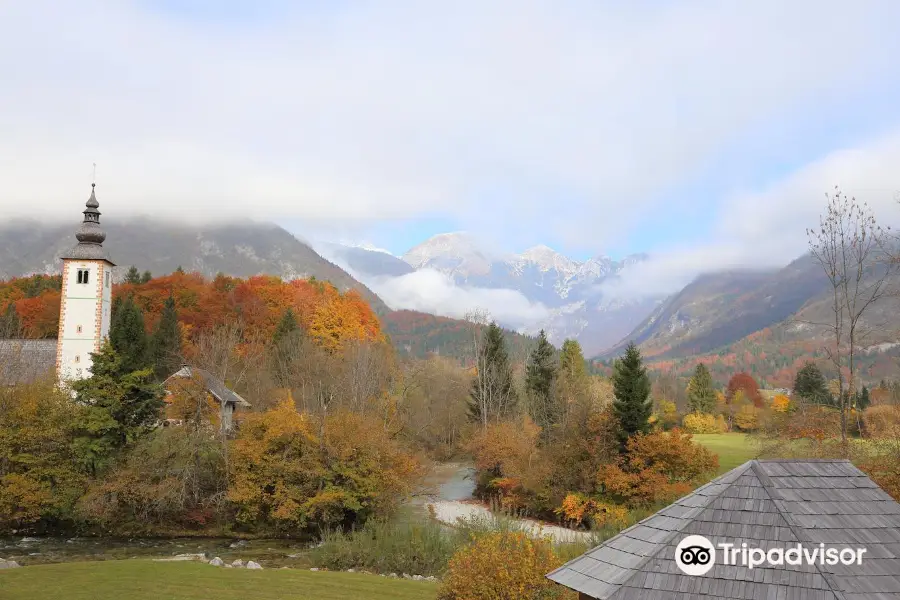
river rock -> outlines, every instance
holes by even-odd
[[[311,570],[309,571],[318,572],[319,570],[319,568],[315,567],[313,567],[309,569]]]
[[[229,564],[226,563],[225,565],[224,563],[224,567],[227,568],[234,568],[233,565]]]
[[[239,540],[234,542],[229,545],[229,548],[233,549],[240,548],[246,546],[248,542],[244,540]]]
[[[244,561],[240,559],[235,559],[231,564],[232,567],[239,568],[244,567]]]
[[[209,561],[209,565],[218,567],[224,565],[224,561],[220,558],[216,557]]]
[[[0,569],[20,568],[20,565],[15,561],[7,561],[0,558]]]
[[[179,554],[172,557],[154,559],[152,560],[160,562],[179,561],[184,561],[201,560],[205,561],[207,557],[205,553],[196,553],[192,554]]]
[[[247,562],[246,568],[249,569],[263,569],[263,567],[259,564],[252,560]]]

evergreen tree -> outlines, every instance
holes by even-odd
[[[132,284],[141,284],[141,277],[139,272],[136,266],[132,265],[126,273],[125,278],[125,283]]]
[[[807,362],[798,372],[795,378],[793,389],[794,395],[813,403],[829,405],[835,403],[829,390],[825,379],[818,367],[812,362]]]
[[[182,266],[180,265],[176,268],[175,273],[181,274],[184,274],[184,270]]]
[[[492,322],[484,333],[482,344],[478,351],[476,359],[477,375],[473,384],[469,402],[469,414],[471,419],[484,425],[493,420],[507,416],[511,413],[517,401],[512,382],[512,372],[502,330],[496,323]]]
[[[152,372],[149,368],[130,372],[124,369],[122,360],[109,341],[104,341],[99,351],[92,354],[91,376],[74,382],[72,386],[78,400],[85,408],[78,420],[74,450],[91,473],[95,474],[112,461],[117,452],[153,428],[158,422],[163,405],[164,389],[152,381]]]
[[[123,373],[128,373],[151,367],[152,363],[149,340],[145,327],[142,310],[134,303],[132,296],[122,300],[112,316],[109,335],[110,342],[119,357]]]
[[[22,325],[13,302],[9,302],[2,316],[0,316],[0,339],[20,338],[22,334]]]
[[[162,312],[159,321],[151,339],[151,344],[155,374],[158,380],[162,381],[176,371],[180,367],[182,350],[181,343],[181,335],[174,298],[170,295],[164,303]]]
[[[530,356],[526,366],[525,385],[530,401],[530,411],[533,419],[542,429],[542,435],[546,438],[555,424],[559,423],[561,414],[554,392],[554,381],[556,377],[555,350],[547,339],[545,332],[541,330],[539,334],[538,341]]]
[[[145,284],[152,280],[152,274],[149,270],[145,270],[141,277],[140,282],[140,283]]]
[[[273,343],[278,346],[283,340],[287,340],[300,331],[300,328],[293,310],[289,308],[284,311],[284,312],[277,326],[273,336]]]
[[[864,410],[869,407],[871,402],[868,388],[865,386],[863,386],[860,392],[857,396],[856,401],[856,406],[857,410]]]
[[[687,390],[688,402],[688,406],[692,412],[712,414],[715,410],[716,406],[716,393],[711,375],[707,367],[703,363],[699,363],[696,367],[694,373],[690,379]]]
[[[645,433],[650,431],[649,419],[652,411],[652,404],[650,400],[651,384],[639,350],[634,343],[630,342],[623,357],[615,361],[612,378],[615,398],[613,404],[614,412],[619,422],[623,445],[627,438],[637,433]]]

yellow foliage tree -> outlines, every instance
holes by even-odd
[[[389,512],[410,493],[423,474],[422,465],[385,431],[373,418],[363,415],[343,412],[327,416],[323,422],[316,422],[309,415],[298,413],[291,400],[284,400],[271,411],[249,415],[243,422],[239,436],[232,444],[233,480],[228,496],[236,508],[238,521],[289,531],[311,526],[335,526],[348,521],[357,522]]]
[[[548,580],[544,575],[561,565],[562,560],[554,553],[550,540],[533,540],[520,532],[496,532],[477,538],[473,543],[457,552],[449,561],[439,594],[439,600],[500,600],[575,599],[575,594]]]
[[[317,307],[312,318],[309,329],[310,336],[322,347],[332,352],[337,352],[343,349],[349,341],[379,341],[383,339],[378,321],[370,309],[356,292],[352,290],[344,294],[333,293],[328,299]]]
[[[43,518],[51,518],[58,521],[70,518],[76,501],[85,488],[86,479],[76,468],[77,461],[72,449],[73,427],[80,408],[54,386],[52,380],[12,387],[0,386],[0,531],[28,526]]]
[[[772,400],[771,406],[773,411],[783,413],[788,411],[790,407],[790,398],[783,394],[776,394]]]

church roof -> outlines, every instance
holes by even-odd
[[[22,339],[0,339],[0,385],[17,385],[30,383],[42,377],[50,374],[55,370],[56,362],[57,341],[53,339],[26,340]]]
[[[554,571],[546,577],[589,597],[602,600],[753,598],[785,600],[900,600],[900,505],[847,460],[753,461],[743,464]],[[737,549],[746,541],[748,548],[791,548],[799,543],[806,549],[852,547],[868,550],[860,564],[846,565],[810,564],[753,567],[722,564],[720,543],[733,543]],[[684,574],[675,562],[676,545],[687,535],[704,535],[716,549],[713,567],[703,575]]]
[[[238,406],[245,407],[249,407],[252,405],[235,392],[227,387],[223,381],[204,369],[185,365],[166,380],[167,383],[174,378],[185,379],[199,379],[207,390],[221,402],[232,403]]]
[[[95,193],[95,184],[92,184],[92,191],[90,197],[86,203],[86,207],[83,212],[84,219],[76,234],[78,244],[68,251],[62,254],[60,258],[65,259],[97,260],[102,260],[114,265],[102,245],[105,240],[106,236],[100,225],[99,219],[100,215],[99,206]]]

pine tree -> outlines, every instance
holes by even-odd
[[[152,429],[158,421],[163,405],[164,388],[152,381],[152,372],[149,368],[130,372],[124,369],[122,360],[109,341],[104,341],[99,351],[92,354],[91,376],[74,382],[72,386],[77,400],[85,408],[78,420],[76,438],[72,448],[94,475],[112,461],[118,451]]]
[[[295,334],[300,331],[300,326],[292,309],[288,308],[284,312],[277,326],[273,336],[273,343],[277,345],[293,336]]]
[[[141,284],[145,284],[152,280],[152,274],[149,270],[145,270],[141,277],[140,282]]]
[[[615,399],[613,403],[613,408],[619,422],[623,445],[627,438],[637,433],[645,433],[650,431],[649,419],[652,411],[652,404],[650,400],[651,385],[639,351],[634,343],[630,342],[623,357],[615,361],[612,378],[613,382]]]
[[[125,283],[132,284],[141,284],[141,277],[139,272],[136,266],[132,265],[126,273],[125,278]]]
[[[794,395],[813,403],[828,405],[833,404],[834,400],[823,375],[817,366],[812,362],[807,362],[798,372],[795,378],[793,390]]]
[[[554,393],[554,381],[556,377],[555,350],[547,339],[545,332],[541,330],[539,334],[538,341],[530,356],[526,366],[525,381],[525,386],[530,399],[530,411],[533,419],[542,429],[541,434],[546,438],[549,434],[553,426],[560,422],[561,411]]]
[[[469,403],[469,414],[471,419],[484,425],[492,421],[509,415],[517,402],[512,382],[512,373],[502,331],[496,323],[492,322],[486,329],[481,347],[476,358],[477,375],[472,388]]]
[[[124,373],[128,373],[151,367],[152,363],[149,340],[145,327],[142,311],[134,302],[132,297],[128,297],[121,301],[112,315],[109,336],[112,346],[120,358],[120,363]]]
[[[22,334],[22,326],[14,303],[10,302],[7,306],[2,316],[0,316],[0,339],[6,338],[7,339],[19,338]]]
[[[155,374],[158,380],[162,381],[176,371],[180,367],[182,350],[181,343],[181,334],[178,321],[175,299],[170,295],[164,303],[161,315],[151,339],[151,344]]]
[[[688,402],[688,406],[692,412],[712,414],[716,407],[716,392],[714,388],[711,375],[707,367],[703,363],[699,363],[696,367],[694,373],[690,379],[687,390]]]
[[[857,410],[864,410],[869,407],[871,402],[868,388],[864,385],[861,390],[856,399],[856,406]]]
[[[180,265],[179,264],[175,271],[175,273],[182,274],[184,274],[184,270],[182,266]]]

